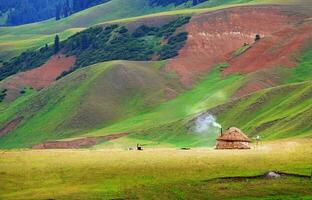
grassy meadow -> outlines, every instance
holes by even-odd
[[[16,150],[0,152],[0,199],[10,200],[25,199],[158,199],[275,199],[311,199],[312,191],[312,182],[311,178],[287,177],[276,179],[251,178],[247,179],[217,179],[227,177],[256,176],[272,170],[310,176],[312,168],[311,156],[312,152],[311,139],[299,140],[284,140],[277,142],[263,143],[249,150],[217,150],[206,148],[196,148],[188,151],[171,148],[147,148],[143,151],[128,151],[124,149],[64,150]]]

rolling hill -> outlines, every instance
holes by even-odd
[[[220,69],[225,66],[218,66],[192,90],[184,92],[171,101],[171,91],[183,91],[179,86],[177,76],[169,77],[167,85],[160,86],[159,82],[164,83],[158,75],[160,67],[164,64],[150,63],[150,70],[156,77],[157,82],[145,83],[146,88],[150,83],[152,87],[147,90],[152,93],[135,98],[131,93],[127,95],[130,101],[126,105],[122,102],[114,102],[122,96],[122,100],[127,93],[118,90],[114,84],[120,85],[121,83],[106,79],[111,75],[103,76],[110,71],[102,66],[111,66],[102,64],[81,70],[59,81],[54,85],[32,96],[30,91],[30,97],[22,97],[15,102],[3,113],[11,113],[11,116],[15,116],[27,109],[35,113],[24,116],[26,120],[13,131],[1,139],[1,146],[9,148],[20,146],[30,146],[46,139],[58,139],[70,137],[100,136],[123,132],[132,133],[126,138],[118,139],[113,143],[130,144],[137,140],[155,144],[164,144],[176,146],[205,146],[214,144],[214,137],[198,134],[193,131],[191,121],[196,115],[208,111],[217,116],[221,124],[225,127],[235,125],[240,127],[251,135],[260,134],[267,139],[277,139],[293,137],[303,137],[311,135],[311,130],[307,124],[310,118],[311,82],[293,83],[262,91],[227,102],[230,98],[244,83],[248,79],[240,75],[232,75],[225,79],[220,76]],[[279,69],[288,74],[291,70],[293,79],[297,82],[295,77],[302,78],[299,72],[311,63],[308,53],[296,68],[288,69]],[[131,63],[123,61],[112,65],[111,69],[128,66],[131,70],[137,69],[146,70],[147,63]],[[92,74],[96,72],[98,77],[88,88],[80,79],[78,83],[72,80],[85,74]],[[115,90],[103,90],[107,92],[98,92],[98,85],[106,85],[110,83]],[[31,105],[24,104],[23,98],[27,100]],[[69,88],[77,88],[77,83],[80,87],[73,91]],[[107,82],[106,84],[99,84],[101,80]],[[75,105],[80,101],[78,111]],[[135,84],[130,88],[139,88]],[[117,78],[122,75],[118,74],[113,76]],[[38,95],[43,102],[38,102]],[[117,88],[123,89],[124,85]],[[53,95],[58,91],[58,96]],[[145,78],[148,74],[142,74]],[[66,99],[62,94],[66,93]]]
[[[15,141],[16,137],[21,137],[19,141],[16,141],[15,145],[34,144],[33,138],[39,141],[45,140],[49,138],[63,138],[75,134],[88,131],[100,126],[110,124],[117,120],[124,119],[149,109],[154,105],[164,101],[171,96],[166,95],[166,91],[175,91],[169,87],[177,85],[174,77],[166,77],[161,75],[157,69],[162,63],[117,62],[116,62],[97,64],[82,70],[59,81],[48,88],[39,92],[32,91],[26,91],[25,96],[21,97],[15,101],[8,107],[2,108],[2,113],[6,113],[9,115],[1,115],[2,122],[14,116],[22,116],[27,123],[19,125],[21,129],[14,134],[9,134],[3,137],[2,144],[13,145],[10,141]],[[26,130],[27,134],[23,134]],[[34,134],[33,136],[27,135]]]
[[[43,37],[64,31],[63,44],[84,33],[72,35],[72,33],[95,24],[104,29],[113,24],[124,25],[131,34],[143,25],[148,26],[163,26],[182,14],[192,16],[190,21],[174,30],[175,35],[181,32],[186,32],[188,37],[178,53],[169,59],[157,59],[153,56],[147,61],[119,61],[113,56],[106,60],[96,60],[96,64],[88,63],[81,69],[77,69],[70,74],[55,81],[61,73],[74,66],[78,66],[77,61],[83,52],[52,57],[47,63],[30,68],[23,72],[17,70],[15,75],[0,82],[1,94],[5,99],[0,105],[0,148],[31,147],[36,144],[51,140],[71,140],[77,138],[94,137],[124,133],[129,135],[111,142],[127,145],[136,141],[143,141],[156,145],[183,146],[213,146],[217,132],[207,135],[197,134],[193,128],[193,120],[201,113],[210,112],[217,116],[224,127],[236,125],[251,136],[259,134],[268,140],[285,138],[311,136],[311,127],[304,123],[310,119],[311,83],[311,13],[309,7],[302,7],[301,2],[287,1],[296,5],[253,5],[268,3],[264,1],[249,1],[242,6],[233,5],[239,1],[227,1],[219,7],[209,8],[201,8],[220,5],[213,1],[205,2],[195,9],[182,9],[134,18],[125,18],[133,15],[126,13],[113,13],[102,18],[97,16],[103,9],[114,8],[120,0],[114,0],[110,2],[81,12],[62,20],[56,24],[50,21],[16,27],[0,28],[0,37],[7,42],[11,39],[20,44],[17,38],[30,42],[26,37],[36,37],[37,33]],[[35,78],[40,73],[49,73],[53,66],[49,62],[62,62],[68,56],[76,57],[47,80]],[[139,15],[177,8],[169,7],[143,9],[141,13],[135,11],[140,5],[139,0],[124,6],[130,6],[134,14]],[[155,33],[149,32],[144,41],[149,43],[154,40]],[[158,44],[165,45],[168,41],[158,38]],[[89,55],[100,55],[98,51],[90,51]],[[33,45],[48,41],[44,38]],[[90,45],[89,50],[98,48]],[[10,93],[8,86],[15,89]],[[104,21],[123,18],[123,19],[106,22]],[[255,40],[257,33],[261,40]],[[90,38],[98,38],[99,34]]]

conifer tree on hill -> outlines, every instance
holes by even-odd
[[[55,36],[54,45],[54,53],[57,54],[60,50],[60,40],[58,35]]]

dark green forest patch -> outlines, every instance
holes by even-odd
[[[77,58],[75,65],[69,72],[64,72],[61,77],[79,68],[88,66],[97,63],[106,61],[117,60],[150,61],[148,60],[162,60],[174,57],[178,55],[178,51],[182,48],[187,38],[187,32],[182,32],[176,33],[176,29],[188,23],[191,18],[188,16],[180,16],[174,20],[160,27],[151,27],[144,25],[140,26],[131,33],[126,27],[115,24],[104,27],[97,26],[78,33],[61,42],[57,45],[60,46],[60,51],[68,56],[75,55]],[[39,50],[33,51],[27,51],[5,63],[3,65],[0,69],[0,81],[16,73],[32,69],[40,66],[46,62],[55,52],[55,46],[51,45],[50,47],[46,45]]]

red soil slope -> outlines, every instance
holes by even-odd
[[[230,55],[245,43],[253,44],[256,33],[265,38],[252,49],[247,51],[256,51],[252,57],[246,54],[243,59],[239,57],[231,61],[231,66],[223,73],[227,74],[235,72],[252,72],[260,68],[280,64],[293,65],[294,63],[290,58],[291,53],[297,50],[308,36],[308,30],[305,30],[304,25],[300,24],[307,16],[296,11],[296,9],[291,10],[287,7],[271,6],[246,6],[226,9],[194,16],[191,21],[184,29],[189,33],[189,37],[184,48],[179,52],[179,56],[167,63],[166,70],[173,71],[180,75],[182,84],[189,87],[200,73],[209,71],[214,65],[227,61],[231,59]],[[277,52],[272,55],[268,51],[260,58],[258,58],[258,49],[267,50],[268,46],[272,48],[271,51]],[[275,40],[282,41],[286,38],[288,39],[282,47],[275,45]],[[259,59],[254,62],[260,63],[256,65],[248,63],[256,57]],[[288,31],[292,31],[292,34],[288,35]],[[281,34],[283,38],[277,39]],[[278,55],[279,59],[274,60]]]
[[[271,35],[263,39],[258,42],[251,48],[246,52],[240,56],[231,60],[230,62],[230,67],[225,70],[223,74],[238,73],[248,73],[256,71],[260,69],[278,66],[282,66],[291,67],[297,64],[293,56],[300,51],[301,48],[308,39],[312,38],[312,23],[308,22],[294,27],[290,27],[282,30]]]
[[[7,95],[6,99],[11,100],[15,98],[19,95],[19,91],[25,87],[31,87],[38,90],[46,87],[50,85],[61,73],[70,69],[74,64],[76,59],[74,56],[68,57],[61,55],[55,55],[48,60],[45,64],[38,68],[33,69],[28,71],[17,74],[4,81],[2,87],[8,89]]]

